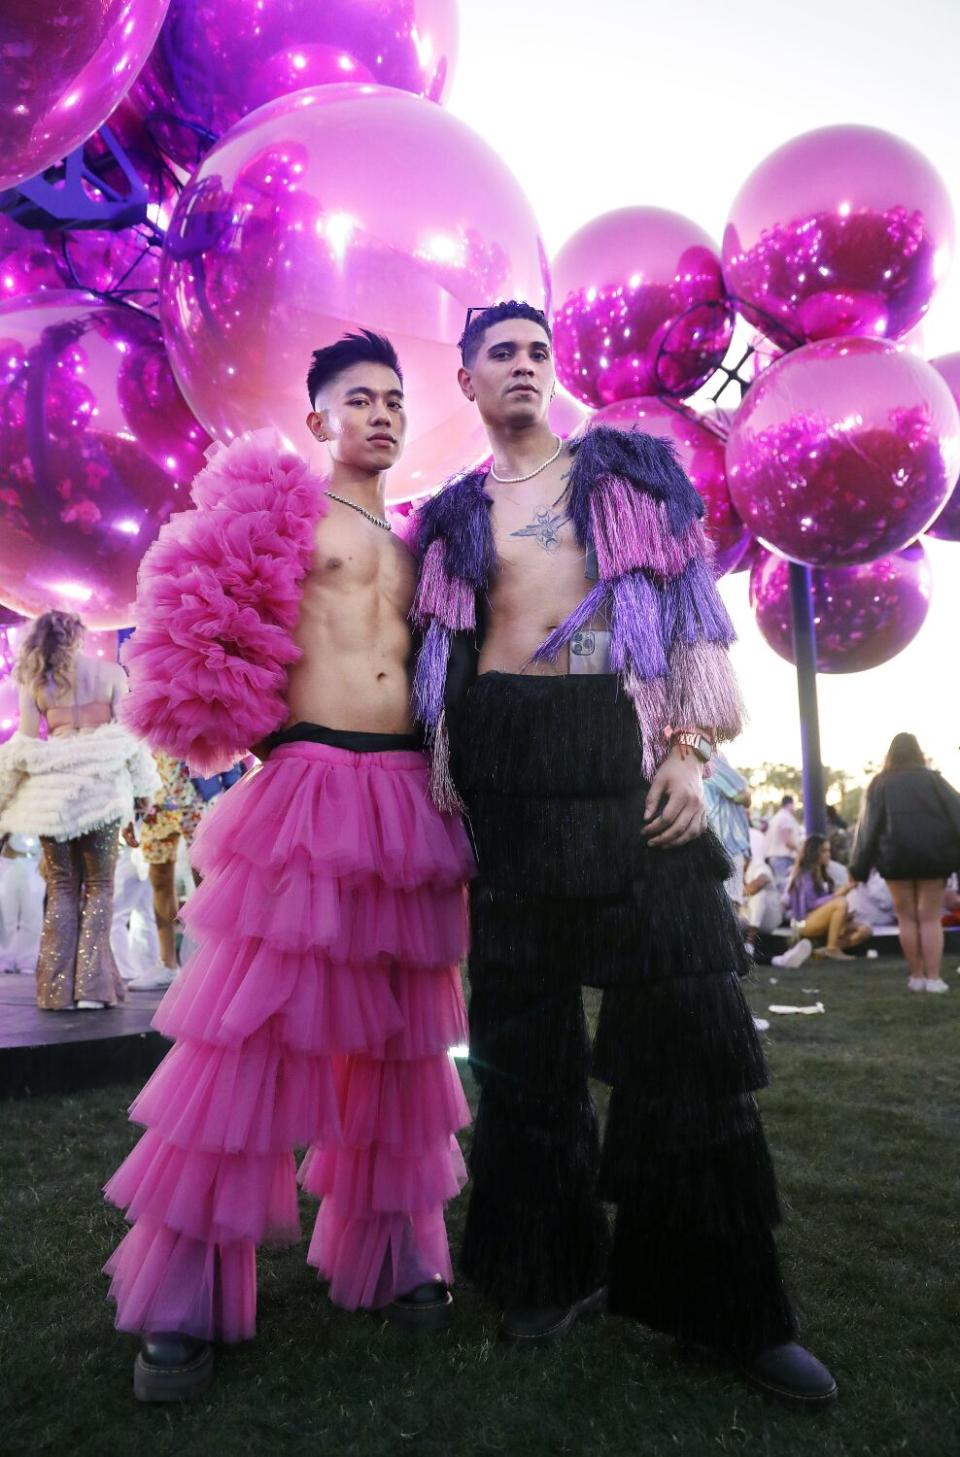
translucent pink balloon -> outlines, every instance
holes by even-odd
[[[166,153],[184,166],[193,167],[210,145],[256,107],[297,90],[322,84],[371,81],[441,102],[449,87],[458,49],[458,14],[456,0],[269,0],[171,0],[170,12],[159,41],[130,95]]]
[[[889,133],[867,126],[830,126],[799,136],[777,149],[751,174],[736,196],[724,234],[723,267],[728,288],[748,321],[786,347],[818,339],[848,335],[899,338],[921,319],[947,270],[954,245],[954,217],[949,195],[940,175],[916,148]]]
[[[222,440],[254,426],[277,424],[299,448],[313,447],[303,422],[309,407],[304,380],[312,351],[360,325],[387,333],[398,350],[404,372],[410,423],[405,457],[390,475],[391,500],[414,496],[480,457],[486,444],[477,413],[457,388],[457,343],[468,307],[516,295],[542,306],[548,302],[548,272],[535,218],[518,183],[488,145],[444,110],[396,90],[347,86],[317,88],[271,103],[243,121],[208,155],[184,192],[166,239],[160,311],[169,353],[183,393],[205,428]]]
[[[0,213],[0,303],[38,292],[64,288],[69,274],[59,246],[59,240],[49,240],[43,233],[23,228],[11,219]]]
[[[129,88],[155,42],[170,0],[4,0],[2,42],[0,46],[0,190],[18,184],[61,160],[103,123]]]
[[[548,416],[550,427],[564,441],[582,429],[591,417],[591,411],[563,389],[558,389],[549,407]]]
[[[169,369],[163,366],[159,329],[152,321],[130,309],[100,303],[74,290],[38,296],[0,311],[0,601],[29,617],[53,607],[77,611],[91,629],[114,628],[130,623],[138,562],[170,512],[188,505],[189,482],[206,440],[175,388]],[[158,453],[161,436],[166,455]]]
[[[597,217],[572,236],[559,251],[553,264],[554,342],[558,379],[578,398],[592,406],[659,394],[683,396],[694,392],[721,363],[732,336],[732,320],[715,245],[698,225],[676,213],[650,207],[629,207]]]
[[[818,671],[826,673],[851,673],[871,669],[892,659],[917,636],[926,618],[931,594],[931,572],[923,548],[916,543],[895,554],[856,567],[816,570],[812,574]],[[789,563],[774,554],[762,552],[750,572],[750,599],[760,631],[769,645],[785,660],[794,662],[789,584]]]
[[[764,554],[764,550],[756,539],[748,534],[748,541],[743,553],[734,566],[730,568],[730,573],[735,574],[750,571],[757,560]]]
[[[952,492],[946,504],[931,526],[927,530],[926,534],[938,538],[953,541],[960,541],[960,479],[957,479]],[[929,363],[945,381],[956,404],[960,409],[960,352],[934,358]]]
[[[852,337],[808,345],[771,364],[752,385],[734,419],[727,447],[728,482],[733,502],[749,529],[763,544],[795,560],[818,566],[845,566],[869,562],[903,548],[925,530],[943,508],[960,468],[960,416],[948,387],[932,367],[891,342]]]
[[[726,480],[725,450],[724,439],[690,408],[672,408],[666,402],[653,398],[616,402],[599,410],[593,418],[595,422],[627,429],[635,427],[648,434],[669,440],[676,448],[678,459],[703,500],[706,508],[706,528],[715,550],[714,570],[717,578],[734,569],[749,542],[749,534],[732,503]]]
[[[94,631],[86,631],[83,640],[83,652],[88,656],[108,662],[116,662],[118,654],[118,636],[116,631]]]

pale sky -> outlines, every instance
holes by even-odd
[[[528,193],[552,257],[570,234],[598,213],[638,203],[670,208],[697,220],[719,243],[730,202],[747,174],[776,146],[802,132],[828,124],[857,123],[882,127],[905,138],[925,153],[947,182],[960,220],[960,88],[955,75],[960,47],[960,6],[947,0],[806,0],[803,5],[776,0],[740,0],[732,8],[700,0],[663,6],[644,0],[595,0],[577,5],[551,0],[461,0],[461,55],[448,106],[498,150]],[[960,787],[960,694],[949,676],[960,655],[960,543],[929,543],[934,579],[931,611],[919,638],[892,663],[864,674],[819,677],[823,759],[854,773],[882,755],[895,731],[913,731],[941,769]],[[726,580],[723,590],[741,637],[734,649],[752,720],[730,757],[749,766],[764,760],[800,763],[795,674],[760,638],[748,606],[745,573]],[[928,356],[960,350],[960,260],[956,262],[922,326]]]

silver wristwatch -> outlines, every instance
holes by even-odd
[[[689,749],[705,764],[709,762],[714,752],[714,746],[707,736],[695,730],[677,730],[673,735],[673,742],[684,746]]]

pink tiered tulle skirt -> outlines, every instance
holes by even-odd
[[[360,754],[308,742],[287,744],[225,796],[200,827],[191,857],[204,878],[182,915],[199,949],[160,1004],[153,1025],[175,1044],[131,1107],[131,1118],[147,1130],[106,1187],[107,1198],[125,1210],[133,1225],[106,1265],[120,1330],[176,1332],[233,1342],[255,1334],[255,1247],[299,1238],[294,1146],[308,1147],[299,1180],[323,1201],[307,1258],[330,1283],[331,1299],[346,1308],[377,1307],[430,1278],[452,1279],[442,1208],[466,1177],[455,1134],[470,1117],[449,1049],[467,1037],[458,965],[466,946],[465,880],[472,872],[472,856],[460,820],[439,814],[430,801],[426,759],[412,751]]]

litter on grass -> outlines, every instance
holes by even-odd
[[[825,1013],[825,1005],[819,1001],[814,1004],[804,1006],[782,1005],[770,1005],[767,1010],[772,1014],[800,1014],[805,1015]]]
[[[753,1019],[755,1029],[759,1032],[764,1032],[769,1030],[771,1024],[768,1019],[755,1017]]]

